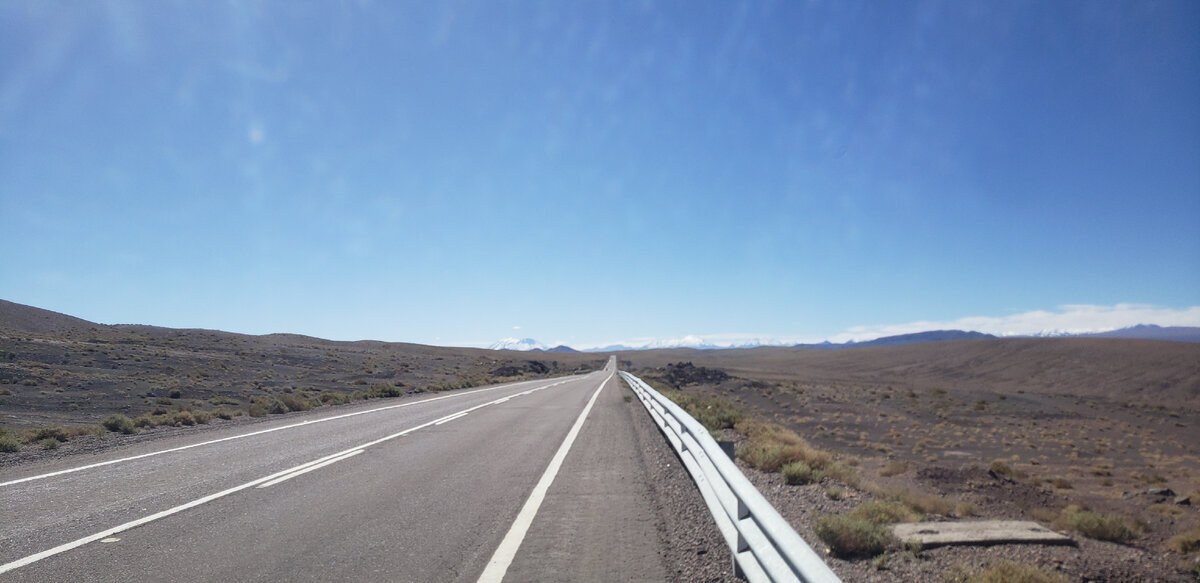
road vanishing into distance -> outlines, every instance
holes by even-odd
[[[480,581],[661,580],[665,578],[642,466],[613,360],[603,372],[367,403],[240,426],[150,440],[92,455],[79,455],[0,469],[0,581]]]

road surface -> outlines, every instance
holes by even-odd
[[[100,454],[0,469],[0,581],[281,581],[572,581],[576,580],[651,581],[666,579],[644,471],[634,443],[628,406],[611,360],[605,370],[587,375],[517,383],[437,395],[380,401],[289,419],[289,415],[264,423],[156,440]]]

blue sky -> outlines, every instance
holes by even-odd
[[[927,325],[967,325],[1002,333],[1097,329],[1137,323],[1200,325],[1200,34],[1200,5],[1195,2],[184,2],[66,2],[30,0],[0,4],[0,297],[97,321],[480,346],[510,335],[579,346],[673,338],[857,339]]]

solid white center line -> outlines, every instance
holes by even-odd
[[[587,416],[605,385],[614,377],[611,373],[608,378],[600,384],[573,425],[524,505],[510,529],[500,544],[477,581],[481,583],[501,583],[517,552],[550,486],[554,480],[567,454],[578,434]]]

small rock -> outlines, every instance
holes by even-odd
[[[1166,496],[1168,497],[1177,495],[1174,491],[1169,488],[1151,488],[1145,491],[1147,495],[1158,496]]]
[[[1174,500],[1175,505],[1191,505],[1190,496],[1178,496]]]

